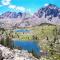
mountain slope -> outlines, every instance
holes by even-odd
[[[39,25],[43,23],[47,23],[56,25],[60,25],[60,7],[59,9],[56,5],[50,4],[47,6],[45,6],[41,8],[35,13],[32,15],[30,15],[32,14],[28,12],[20,13],[22,12],[15,13],[17,12],[6,12],[1,15],[0,16],[0,20],[2,21],[5,20],[3,21],[7,21],[9,22],[5,22],[9,24],[10,21],[10,24],[14,24],[11,26],[15,25],[13,26],[25,27],[30,26],[34,26]],[[6,23],[6,25],[7,25],[7,24]]]
[[[44,15],[45,16],[45,18],[49,16],[51,17],[51,20],[53,17],[57,17],[60,18],[60,8],[57,7],[56,5],[50,4],[48,6],[46,6],[38,10],[38,12],[36,13],[36,16],[37,16],[40,18]],[[48,20],[50,20],[48,19]],[[44,14],[45,14],[45,15]]]
[[[50,4],[47,6],[43,6],[45,7],[41,8],[35,13],[34,14],[35,22],[34,20],[35,23],[36,24],[37,22],[38,25],[42,23],[47,23],[56,24],[54,25],[59,24],[60,24],[60,7],[59,9],[56,5]],[[33,21],[34,19],[33,18],[32,16]]]

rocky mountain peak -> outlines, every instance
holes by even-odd
[[[43,17],[43,14],[46,19],[49,15],[50,17],[47,19],[53,19],[51,18],[56,17],[60,18],[60,7],[59,9],[56,5],[50,4],[48,6],[44,6],[44,7],[39,9],[37,12],[36,14],[35,12],[36,16],[38,16],[39,18]]]

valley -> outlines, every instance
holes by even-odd
[[[26,42],[26,41],[36,41],[37,42],[39,47],[40,47],[40,49],[42,49],[40,50],[41,53],[41,50],[44,51],[42,53],[39,54],[41,55],[42,58],[42,55],[45,56],[46,59],[47,59],[47,56],[50,56],[50,54],[52,59],[55,59],[57,58],[60,59],[59,57],[57,57],[58,56],[60,55],[60,51],[59,51],[60,50],[60,34],[59,33],[60,32],[60,28],[59,25],[57,26],[57,25],[48,25],[48,24],[44,24],[39,26],[34,26],[35,27],[17,28],[13,30],[8,30],[7,28],[6,30],[0,30],[0,36],[1,38],[0,38],[0,42],[2,45],[9,47],[9,48],[14,48],[14,44],[13,45],[11,45],[12,42],[14,40],[14,41],[20,40],[20,41],[25,41]],[[17,48],[17,49],[22,49],[20,48],[18,46],[16,47],[15,48]],[[53,58],[52,56],[56,57],[56,58]],[[27,30],[27,32],[26,31],[24,32],[24,30]],[[46,56],[46,53],[47,53],[47,56]],[[18,30],[20,30],[19,32]],[[23,30],[22,32],[21,30]],[[50,59],[50,57],[48,59]],[[17,31],[14,31],[17,30]],[[32,47],[33,45],[31,46]],[[29,31],[31,31],[29,32]],[[52,54],[54,54],[52,55]],[[25,45],[24,45],[25,46]],[[35,51],[35,50],[34,50]],[[41,54],[42,54],[42,55]],[[44,55],[45,54],[45,55]]]

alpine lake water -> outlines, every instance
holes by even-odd
[[[24,29],[19,29],[15,30],[15,32],[20,32],[25,33],[28,32],[26,33],[30,32],[30,30]]]
[[[28,50],[28,52],[30,52],[37,56],[37,57],[40,56],[40,47],[39,47],[37,42],[34,40],[25,40],[27,41],[21,40],[11,40],[13,41],[13,45],[15,49],[17,47],[23,49],[24,50]],[[19,30],[15,30],[15,32],[20,32],[24,33],[27,32],[27,33],[31,31],[30,30],[20,29],[21,30],[17,29]]]

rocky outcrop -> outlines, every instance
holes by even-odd
[[[59,9],[56,5],[50,4],[38,10],[38,13],[37,11],[36,16],[40,17],[39,18],[43,17],[43,14],[46,19],[49,15],[51,20],[53,17],[58,17],[59,19],[60,11],[60,7]]]
[[[2,60],[3,56],[2,58],[2,51],[0,49],[0,60]]]
[[[0,56],[4,57],[3,58],[3,60],[38,60],[38,59],[34,57],[30,52],[29,54],[27,50],[21,50],[15,49],[11,50],[10,48],[5,47],[1,45],[0,46],[0,53],[1,51]],[[1,59],[1,58],[0,57],[0,59]]]

